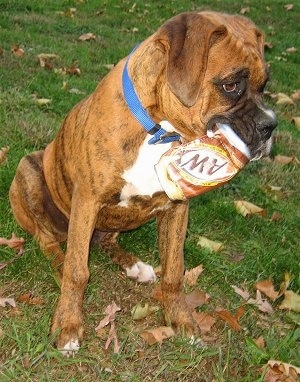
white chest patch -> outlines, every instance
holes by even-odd
[[[154,166],[159,160],[162,155],[171,147],[171,143],[163,144],[149,145],[148,142],[152,136],[148,134],[140,149],[135,162],[132,167],[124,171],[122,177],[126,182],[121,192],[121,197],[120,195],[121,202],[118,204],[125,207],[132,196],[151,196],[156,192],[163,191],[163,190],[157,177]]]

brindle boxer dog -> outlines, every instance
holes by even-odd
[[[167,21],[151,36],[139,45],[129,57],[120,61],[100,83],[94,93],[74,107],[66,118],[54,141],[44,150],[32,153],[21,160],[10,190],[10,199],[14,215],[21,226],[38,240],[41,248],[52,261],[54,267],[59,269],[63,265],[61,293],[52,323],[52,332],[59,331],[57,346],[67,356],[77,350],[83,335],[82,308],[84,293],[89,278],[88,261],[90,243],[93,237],[112,258],[112,260],[124,268],[128,276],[142,282],[155,281],[154,269],[120,248],[117,242],[118,233],[134,229],[156,217],[158,228],[158,242],[162,268],[161,284],[166,322],[178,327],[184,327],[187,333],[198,334],[198,328],[186,303],[183,292],[184,257],[183,250],[188,218],[188,201],[171,201],[163,191],[155,174],[154,167],[161,155],[173,145],[188,142],[201,136],[217,122],[227,122],[248,146],[253,160],[269,153],[272,132],[276,124],[273,112],[265,107],[262,100],[264,88],[268,79],[267,67],[263,57],[264,37],[252,22],[243,17],[210,12],[198,13],[183,13]],[[160,125],[148,130],[131,109],[127,92],[135,92],[140,103],[138,109],[146,113],[155,125],[163,121],[164,135],[157,138],[164,143],[152,145],[147,141],[156,136]],[[133,89],[123,89],[121,79],[126,73]],[[60,249],[60,243],[67,241],[66,255]]]

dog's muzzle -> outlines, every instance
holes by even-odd
[[[260,106],[255,116],[254,121],[257,131],[259,135],[260,144],[253,154],[251,161],[257,160],[264,156],[267,156],[270,152],[272,147],[273,139],[272,134],[277,125],[277,120],[274,112],[270,109]]]

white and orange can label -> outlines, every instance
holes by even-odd
[[[245,146],[242,141],[243,150],[241,151],[229,141],[223,130],[218,128],[214,131],[213,136],[204,136],[191,142],[172,148],[165,153],[155,167],[159,181],[170,199],[175,200],[185,200],[209,191],[226,183],[234,177],[249,160],[248,152],[245,153]],[[231,129],[230,134],[235,134],[235,143],[241,143],[234,132]],[[228,134],[228,128],[226,124],[226,135]]]

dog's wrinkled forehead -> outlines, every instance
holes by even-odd
[[[254,60],[263,62],[263,50],[264,40],[263,35],[250,20],[242,16],[235,16],[213,12],[206,12],[196,13],[192,12],[190,13],[184,13],[174,17],[165,23],[157,32],[157,38],[164,46],[168,55],[168,62],[166,70],[167,79],[171,90],[180,100],[182,104],[189,107],[194,105],[198,97],[208,64],[214,66],[216,60],[220,61],[221,57],[214,57],[212,61],[208,62],[209,52],[214,48],[218,48],[222,43],[229,47],[225,51],[232,55],[230,50],[241,49],[245,49],[241,56],[247,56],[252,55]]]

